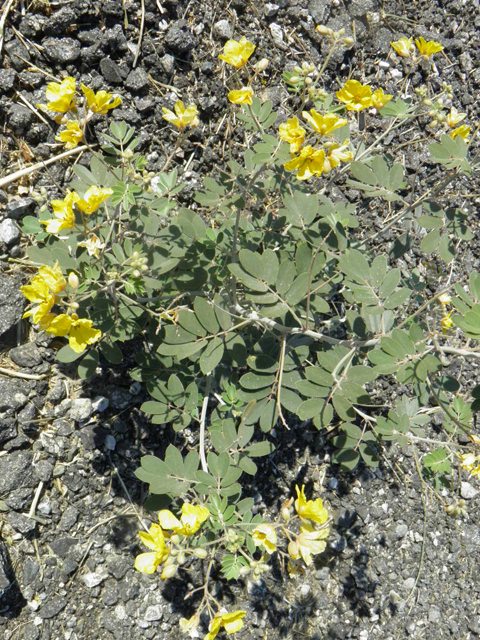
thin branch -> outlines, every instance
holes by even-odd
[[[211,377],[209,373],[206,377],[206,382],[205,395],[203,401],[201,414],[200,421],[200,435],[199,450],[201,463],[203,471],[208,472],[208,467],[205,455],[205,429],[206,415],[210,391],[211,383]]]

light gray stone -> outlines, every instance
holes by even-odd
[[[214,24],[213,31],[214,35],[218,38],[227,40],[231,38],[232,34],[232,29],[230,21],[224,19],[220,20]]]
[[[159,605],[152,605],[147,608],[144,617],[145,620],[150,622],[153,621],[159,621],[163,617],[163,613]]]
[[[91,572],[86,574],[81,578],[83,583],[89,588],[93,588],[101,584],[105,580],[107,576],[95,572]]]
[[[15,223],[10,219],[8,218],[0,223],[0,242],[4,243],[8,247],[13,246],[19,242],[20,236],[20,231]]]
[[[70,409],[70,418],[78,422],[82,422],[86,420],[91,416],[93,411],[92,404],[91,400],[87,398],[80,398],[73,400]]]

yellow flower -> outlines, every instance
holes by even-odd
[[[94,113],[101,114],[106,114],[111,109],[115,108],[121,104],[121,97],[108,93],[104,90],[100,90],[95,95],[94,91],[87,87],[82,82],[81,88],[86,98],[88,109]]]
[[[52,82],[47,85],[46,93],[46,97],[48,101],[48,105],[36,105],[47,110],[61,113],[65,113],[74,108],[75,104],[75,79],[72,77],[67,77],[60,83]]]
[[[299,155],[284,164],[284,168],[288,171],[298,170],[297,179],[302,180],[310,179],[313,175],[321,175],[324,167],[325,153],[323,149],[317,150],[308,145],[301,150]]]
[[[79,198],[76,202],[77,207],[83,212],[88,215],[94,213],[105,200],[113,194],[113,190],[109,188],[100,188],[97,186],[91,186],[86,192],[83,199]]]
[[[55,294],[59,293],[66,288],[67,282],[63,275],[62,270],[57,259],[53,267],[45,265],[39,268],[38,274],[46,283],[51,292]]]
[[[399,56],[407,58],[411,56],[411,54],[414,49],[413,42],[413,38],[407,38],[403,35],[398,41],[390,42],[391,47],[394,49]]]
[[[228,99],[231,103],[238,104],[244,104],[251,105],[253,100],[253,91],[251,87],[244,87],[238,90],[233,90],[228,93]]]
[[[450,133],[450,138],[454,139],[458,136],[462,137],[464,139],[463,140],[467,141],[469,135],[471,130],[471,127],[466,125],[461,125],[461,126],[455,129]]]
[[[149,574],[153,574],[158,566],[168,557],[169,551],[166,546],[164,534],[160,526],[156,524],[152,524],[149,529],[149,534],[140,530],[139,535],[143,543],[152,551],[138,555],[135,559],[135,567],[138,571]]]
[[[174,106],[175,113],[164,107],[162,108],[164,113],[163,118],[164,119],[175,126],[179,129],[183,129],[188,125],[195,126],[198,124],[198,120],[197,116],[198,112],[197,107],[193,104],[185,108],[184,103],[179,99]]]
[[[347,124],[347,120],[339,117],[334,114],[328,113],[323,116],[323,115],[315,111],[315,109],[311,109],[309,113],[304,111],[302,114],[304,118],[308,121],[316,133],[322,136],[331,136],[335,130],[344,126]]]
[[[300,518],[303,520],[307,519],[319,524],[323,524],[327,522],[328,518],[328,512],[326,508],[324,508],[321,498],[318,498],[314,501],[307,501],[304,490],[305,488],[303,484],[301,490],[296,486],[297,499],[295,502],[295,509]]]
[[[55,219],[51,219],[46,221],[40,221],[41,223],[46,225],[46,231],[55,234],[62,230],[72,228],[75,223],[75,216],[73,210],[73,203],[79,200],[79,196],[74,192],[67,190],[67,196],[62,200],[53,200],[51,203],[52,208]]]
[[[437,42],[432,40],[427,42],[423,37],[419,37],[421,38],[415,39],[415,43],[419,52],[419,55],[426,59],[428,59],[435,53],[443,51],[443,46]]]
[[[392,100],[393,96],[388,94],[384,94],[383,89],[378,89],[373,92],[372,97],[372,102],[374,107],[378,111],[384,107],[388,102]]]
[[[253,53],[255,49],[255,45],[247,40],[244,36],[239,40],[241,41],[229,40],[224,45],[223,53],[217,57],[226,62],[237,69],[243,67],[246,63],[248,59]]]
[[[279,126],[279,135],[280,139],[290,144],[290,152],[296,154],[304,142],[306,131],[300,126],[297,116],[289,119],[284,123]]]
[[[97,329],[92,328],[92,320],[80,319],[77,314],[68,315],[66,314],[60,314],[53,319],[47,329],[47,333],[64,338],[69,333],[69,344],[73,351],[77,353],[81,353],[85,350],[87,346],[93,344],[99,340],[101,336],[101,331]]]
[[[66,123],[66,130],[60,132],[58,136],[54,138],[64,143],[67,149],[71,149],[75,148],[82,139],[83,133],[81,130],[77,121],[70,121]]]
[[[452,322],[451,317],[453,310],[446,314],[444,315],[441,320],[442,334],[446,334],[453,324],[453,320]]]
[[[266,523],[262,523],[255,528],[252,533],[252,537],[253,541],[256,546],[261,546],[265,549],[268,554],[273,554],[276,550],[277,537],[275,529],[272,525]]]
[[[183,633],[188,634],[191,638],[195,638],[199,637],[199,633],[198,633],[197,629],[199,622],[199,618],[198,614],[194,614],[191,618],[187,620],[186,618],[181,618],[179,622],[180,627]]]
[[[371,107],[373,103],[372,100],[372,91],[370,85],[362,85],[358,80],[348,80],[340,91],[336,92],[337,99],[341,102],[345,103],[347,110],[352,111],[359,111]]]
[[[462,468],[470,472],[470,475],[474,476],[476,475],[480,475],[480,464],[478,464],[480,461],[480,456],[476,456],[472,453],[465,454],[459,454],[462,461],[461,468]]]
[[[322,553],[326,547],[325,539],[328,535],[329,531],[328,527],[318,530],[314,529],[313,525],[305,524],[300,527],[300,534],[297,536],[296,541],[299,553],[306,565],[309,566],[312,564],[313,560],[312,556]]]
[[[331,170],[339,165],[342,160],[344,162],[353,160],[353,151],[348,150],[349,140],[346,140],[342,146],[338,143],[331,143],[325,146],[329,150],[325,157],[324,164],[323,173],[328,174]]]
[[[448,114],[446,119],[447,125],[451,128],[452,128],[456,127],[459,123],[465,119],[466,115],[465,113],[459,113],[456,108],[452,107],[449,114]]]
[[[22,293],[29,301],[38,305],[25,312],[22,317],[25,318],[31,316],[35,324],[40,324],[43,318],[48,315],[56,300],[54,295],[50,291],[47,283],[40,275],[36,275],[31,281],[29,285],[23,286],[20,289]]]
[[[87,251],[89,255],[98,259],[100,256],[99,251],[105,247],[105,244],[100,242],[99,238],[95,234],[91,233],[87,241],[78,242],[78,246],[82,247],[86,247]]]
[[[172,529],[178,534],[187,536],[192,535],[197,532],[201,525],[207,520],[210,515],[209,510],[203,506],[195,506],[186,502],[182,504],[181,512],[182,511],[181,519],[179,520],[168,510],[161,510],[158,515],[159,523],[163,529]]]
[[[204,638],[204,640],[214,640],[222,626],[228,634],[233,634],[239,631],[243,626],[243,619],[247,612],[239,610],[231,613],[217,613],[214,618],[210,626],[208,634]]]

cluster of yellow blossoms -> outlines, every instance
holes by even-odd
[[[32,303],[36,305],[24,313],[23,318],[32,317],[34,323],[51,335],[62,337],[68,336],[70,347],[77,353],[82,353],[88,345],[94,344],[101,338],[101,331],[93,328],[91,320],[79,318],[77,314],[73,312],[79,306],[72,302],[69,306],[70,313],[57,314],[50,312],[54,305],[61,303],[61,295],[68,285],[75,291],[78,287],[78,277],[73,272],[69,276],[67,281],[63,275],[62,270],[57,260],[53,266],[41,265],[37,275],[33,277],[29,284],[21,287],[22,294]]]
[[[204,505],[197,506],[187,502],[182,504],[180,519],[168,510],[161,510],[158,514],[158,523],[152,524],[147,532],[139,532],[140,539],[151,551],[138,555],[135,560],[135,567],[138,571],[152,575],[162,565],[161,579],[168,579],[175,575],[179,566],[185,562],[187,553],[205,559],[208,551],[201,547],[190,546],[190,539],[210,517],[210,512]],[[329,531],[329,521],[328,512],[320,498],[313,500],[306,500],[304,485],[300,489],[296,486],[297,499],[293,502],[296,513],[300,520],[300,531],[295,533],[284,524],[261,523],[256,525],[251,534],[254,543],[264,554],[260,563],[251,558],[247,574],[253,566],[262,565],[277,549],[277,528],[288,541],[288,563],[287,568],[290,575],[296,575],[304,572],[304,567],[312,564],[314,555],[324,552]],[[234,634],[242,628],[246,612],[241,610],[231,612],[221,609],[214,616],[204,640],[213,640],[222,628],[228,634]],[[192,637],[198,637],[197,628],[200,622],[201,607],[190,619],[182,618],[179,623],[181,630]],[[293,497],[282,508],[282,519],[287,522],[291,521]]]
[[[42,109],[65,115],[56,119],[59,124],[65,124],[66,129],[60,132],[56,139],[64,143],[67,149],[74,149],[83,138],[86,122],[95,114],[104,114],[121,104],[121,98],[102,90],[96,93],[82,83],[81,89],[85,97],[84,109],[86,114],[83,120],[78,120],[78,111],[76,105],[76,83],[74,77],[67,77],[60,83],[54,82],[47,84],[46,97],[48,102],[46,105],[40,104],[36,105]],[[75,119],[67,120],[65,116],[68,112]]]
[[[224,46],[223,53],[217,57],[233,67],[238,70],[245,66],[248,60],[255,50],[255,45],[243,36],[239,41],[233,40],[228,40]],[[228,94],[228,99],[231,103],[243,105],[252,105],[254,94],[251,84],[256,74],[266,69],[268,65],[268,59],[261,59],[254,67],[254,74],[253,78],[248,78],[248,84],[239,89],[231,90]]]
[[[415,39],[415,44],[418,51],[418,58],[428,61],[433,54],[443,51],[443,46],[439,43],[433,40],[427,41],[422,37]],[[413,44],[413,37],[408,38],[403,35],[399,40],[390,43],[391,46],[400,57],[408,58],[414,61],[416,60],[416,50]]]
[[[73,228],[75,224],[75,220],[74,205],[79,211],[88,216],[97,211],[100,205],[109,197],[114,193],[111,188],[103,188],[93,185],[86,192],[82,199],[75,191],[67,191],[67,196],[62,200],[54,200],[51,202],[54,218],[40,222],[46,226],[46,231],[50,233],[56,234],[63,230]]]
[[[321,114],[312,108],[309,113],[305,111],[301,114],[310,127],[313,133],[321,138],[326,138],[321,149],[317,149],[308,144],[303,147],[306,137],[307,131],[301,126],[297,117],[293,117],[279,127],[279,137],[284,141],[289,143],[292,159],[283,165],[287,171],[297,171],[296,179],[303,180],[329,173],[342,162],[351,161],[354,155],[349,148],[349,139],[340,145],[333,137],[336,130],[347,125],[347,120],[332,113]],[[345,105],[347,111],[359,111],[373,106],[378,111],[392,99],[392,95],[386,95],[381,88],[373,92],[369,85],[363,85],[355,80],[348,80],[342,89],[336,93],[337,99]]]

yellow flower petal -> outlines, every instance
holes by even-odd
[[[60,132],[58,136],[54,138],[64,143],[67,149],[71,149],[75,148],[82,139],[83,133],[81,130],[77,121],[69,121],[66,125],[66,130]]]
[[[38,275],[47,283],[48,287],[52,293],[59,293],[66,288],[67,282],[64,276],[61,268],[57,259],[53,267],[45,265],[39,268]]]
[[[384,107],[388,102],[392,100],[393,96],[388,94],[384,94],[383,89],[378,89],[373,92],[372,97],[372,102],[374,107],[378,111]]]
[[[419,52],[419,55],[425,58],[429,58],[435,53],[443,51],[443,46],[439,43],[433,40],[427,42],[423,37],[419,37],[421,38],[415,39],[415,43]]]
[[[146,552],[148,553],[143,553],[136,556],[134,565],[137,570],[143,573],[149,574],[153,574],[156,570],[159,565],[162,561],[161,555],[154,552]]]
[[[255,49],[255,45],[249,41],[243,36],[240,41],[228,40],[224,46],[223,53],[217,57],[238,69],[244,66],[250,56],[251,56]]]
[[[302,520],[310,520],[318,524],[323,524],[327,522],[328,518],[328,511],[322,506],[324,505],[320,497],[314,501],[307,501],[304,490],[305,488],[303,484],[300,491],[297,485],[295,488],[298,496],[295,502],[295,510]]]
[[[121,97],[108,93],[104,90],[100,90],[95,95],[94,91],[87,87],[82,82],[81,88],[86,98],[88,109],[94,113],[105,114],[110,110],[117,107],[121,104]]]
[[[65,113],[75,107],[75,79],[72,77],[67,77],[60,83],[52,82],[47,85],[46,96],[48,103],[46,107],[48,110],[60,113]]]
[[[228,93],[228,99],[231,103],[238,104],[244,104],[251,105],[253,101],[253,89],[250,87],[244,87],[238,90],[233,90]]]
[[[77,207],[86,214],[89,215],[97,211],[100,205],[109,197],[113,194],[113,190],[109,188],[103,188],[93,185],[86,192],[83,198],[78,199],[76,202]]]
[[[87,346],[96,343],[100,338],[102,334],[101,331],[92,327],[92,321],[87,319],[79,319],[74,321],[70,330],[69,339],[69,344],[73,351],[77,353],[81,353],[85,350]]]
[[[347,110],[359,111],[371,107],[373,103],[372,100],[372,91],[370,85],[362,85],[358,80],[348,80],[340,91],[336,92],[337,99],[345,104]]]
[[[60,337],[65,337],[69,332],[71,328],[72,324],[72,317],[67,314],[60,314],[54,318],[47,329],[47,333]]]
[[[403,35],[398,41],[390,42],[391,47],[394,49],[399,56],[407,58],[411,56],[412,52],[414,49],[413,42],[413,38],[407,38]]]
[[[264,548],[268,554],[273,554],[276,550],[277,537],[275,529],[273,526],[267,523],[261,523],[255,528],[252,533],[252,537],[253,541],[256,546],[260,546]]]
[[[198,112],[197,108],[193,103],[186,108],[180,99],[175,105],[175,113],[164,107],[162,108],[164,113],[163,118],[178,128],[182,129],[189,125],[194,126],[199,123],[197,118]]]
[[[279,126],[279,135],[280,139],[290,144],[290,153],[296,153],[304,143],[306,132],[304,128],[300,126],[299,121],[297,117],[289,119],[284,123]]]

